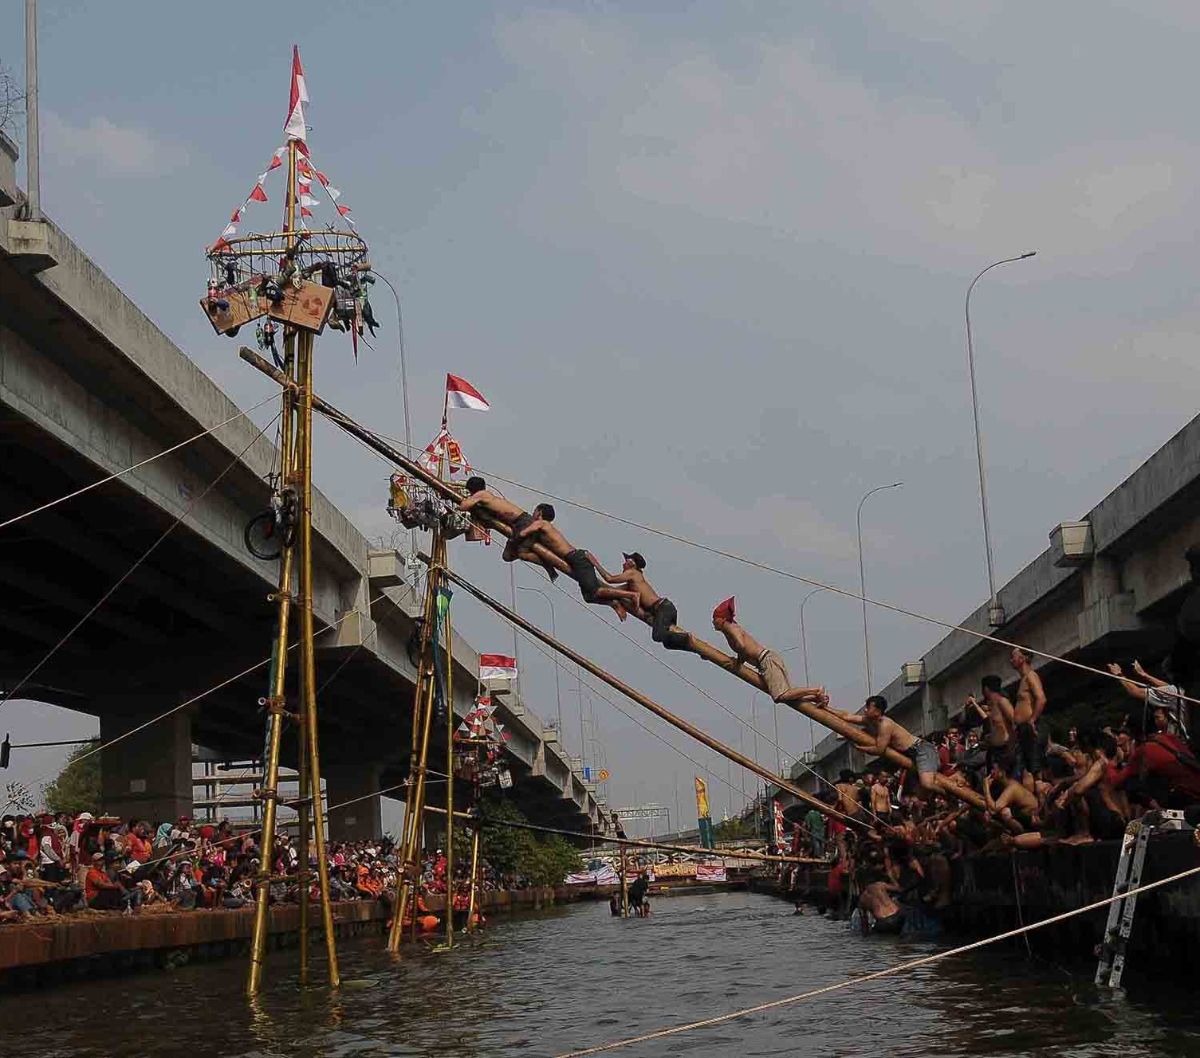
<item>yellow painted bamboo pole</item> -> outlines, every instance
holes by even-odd
[[[279,575],[274,600],[276,604],[276,631],[267,696],[265,772],[260,794],[263,802],[262,833],[260,841],[260,864],[255,885],[255,914],[246,989],[248,995],[256,995],[261,988],[267,948],[270,894],[268,880],[272,872],[277,811],[279,762],[285,700],[288,646],[295,554],[294,537],[290,544],[285,533],[281,552]],[[294,389],[284,386],[282,396],[279,488],[292,487],[295,471],[294,436]],[[291,372],[295,362],[295,334],[288,334],[284,342],[285,365]]]
[[[431,569],[426,585],[425,615],[418,665],[418,684],[414,700],[414,709],[420,718],[418,738],[413,744],[406,803],[405,828],[399,862],[398,895],[388,945],[389,951],[399,952],[403,933],[403,918],[409,902],[415,903],[423,811],[434,698],[433,651],[432,647],[439,576]],[[435,530],[432,549],[435,560],[445,555],[445,542],[440,529]],[[412,917],[415,925],[415,909]]]
[[[476,822],[472,839],[469,896],[465,931],[469,933],[474,932],[478,887],[479,858],[481,839],[481,832],[478,822]],[[450,815],[451,821],[454,817]]]
[[[447,742],[446,755],[446,803],[447,817],[445,854],[446,858],[446,890],[447,894],[445,932],[445,947],[452,948],[454,939],[453,916],[454,877],[454,828],[453,823],[455,778],[454,774],[455,754],[454,732],[455,728],[453,685],[452,627],[449,606],[447,602],[444,629],[444,639],[438,637],[444,654],[446,669],[445,685],[446,733]]]
[[[320,788],[321,777],[317,715],[313,600],[312,525],[312,435],[313,333],[302,329],[297,338],[297,376],[300,381],[297,436],[300,458],[301,495],[298,540],[300,552],[300,655],[302,711],[308,770],[308,791],[301,789],[301,796],[309,795],[313,832],[313,848],[316,858],[330,987],[337,989],[340,983],[325,837],[325,820]],[[301,870],[307,872],[308,864],[301,864]]]

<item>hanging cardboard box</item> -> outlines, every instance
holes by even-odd
[[[200,305],[217,333],[223,334],[233,331],[245,324],[266,315],[268,301],[253,290],[231,288],[219,293],[216,299],[205,298],[200,301]]]
[[[289,283],[284,287],[282,299],[276,303],[268,303],[268,314],[273,318],[319,334],[323,329],[333,304],[334,294],[333,288],[310,282],[304,282],[298,287]]]

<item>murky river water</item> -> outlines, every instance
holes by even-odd
[[[381,937],[360,938],[341,944],[342,974],[353,982],[335,998],[321,988],[302,995],[294,988],[294,953],[275,955],[270,964],[268,988],[254,1008],[241,995],[244,965],[236,960],[0,998],[0,1021],[11,1052],[53,1056],[169,1055],[274,1056],[544,1056],[701,1018],[819,987],[936,950],[938,945],[878,937],[863,940],[844,925],[813,916],[792,917],[790,905],[762,895],[729,894],[657,899],[650,920],[613,920],[605,904],[585,904],[514,919],[501,918],[450,954],[409,948],[398,965],[388,956]],[[1191,989],[1171,990],[1160,985],[1116,999],[1094,989],[1087,966],[1065,969],[1011,947],[966,956],[733,1022],[611,1052],[616,1055],[769,1056],[982,1056],[1052,1055],[1073,1057],[1200,1055],[1200,1008]]]

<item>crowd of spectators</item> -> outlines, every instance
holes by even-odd
[[[1200,805],[1200,764],[1186,696],[1163,669],[1161,679],[1134,661],[1129,676],[1115,662],[1108,667],[1122,682],[1134,705],[1118,724],[1056,728],[1044,716],[1045,694],[1020,651],[1014,651],[1013,666],[1023,675],[1013,702],[1002,693],[1000,676],[985,677],[979,697],[969,697],[957,722],[926,737],[936,750],[942,783],[974,791],[983,807],[975,807],[943,790],[925,791],[908,772],[878,759],[863,774],[844,770],[820,799],[862,825],[850,827],[811,808],[793,831],[792,851],[830,862],[827,908],[846,915],[857,905],[880,932],[891,932],[953,902],[954,861],[977,853],[1121,839],[1129,822],[1154,813]]]
[[[86,811],[73,815],[46,812],[4,816],[0,823],[0,924],[62,915],[96,913],[134,914],[242,909],[254,902],[256,878],[260,875],[261,855],[258,830],[237,830],[228,820],[209,824],[184,817],[155,825],[145,820],[99,816]],[[389,903],[397,878],[397,850],[391,838],[331,845],[327,848],[331,893],[336,901],[378,899]],[[301,893],[300,857],[295,838],[282,831],[276,834],[268,897],[274,904],[298,903]],[[446,858],[440,849],[425,858],[422,879],[425,892],[446,894]],[[522,887],[520,876],[500,877],[481,856],[480,888]],[[465,906],[470,882],[465,862],[456,869],[454,904]],[[317,874],[311,869],[311,898],[319,899]]]

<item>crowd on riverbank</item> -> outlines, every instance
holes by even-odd
[[[4,816],[0,823],[0,924],[84,912],[139,913],[242,909],[254,902],[256,881],[262,871],[258,830],[239,831],[227,820],[216,823],[197,822],[188,817],[156,824],[139,818],[126,820],[83,812],[76,814],[44,812]],[[390,837],[376,840],[331,844],[327,849],[331,894],[336,901],[390,900],[397,878],[397,850]],[[269,886],[270,901],[275,904],[298,903],[301,893],[300,855],[296,838],[283,831],[276,834]],[[445,895],[448,889],[446,858],[438,848],[423,858],[421,882],[424,893]],[[500,876],[481,856],[479,881],[480,889],[521,888],[526,881],[518,875]],[[462,863],[454,873],[454,904],[465,906],[468,867]],[[311,897],[319,898],[314,857],[310,856]]]
[[[1003,695],[999,676],[985,677],[980,698],[970,697],[950,727],[913,742],[911,757],[928,752],[926,767],[936,767],[936,784],[878,759],[863,774],[845,770],[819,797],[859,825],[848,825],[811,809],[793,832],[792,852],[830,861],[827,907],[846,916],[858,907],[879,932],[893,932],[954,902],[955,862],[975,853],[1081,844],[1121,838],[1129,822],[1154,813],[1200,805],[1200,770],[1186,697],[1180,688],[1133,663],[1134,680],[1124,679],[1125,692],[1138,703],[1119,724],[1057,729],[1043,717],[1047,699],[1021,651],[1013,651],[1013,664],[1022,675],[1014,703]],[[974,793],[979,808],[953,795],[956,788]],[[1125,670],[1113,663],[1109,671],[1122,678]]]

